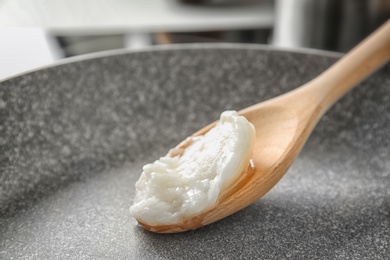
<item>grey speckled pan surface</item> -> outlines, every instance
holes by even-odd
[[[144,163],[152,161],[197,129],[218,118],[220,112],[229,109],[237,110],[290,90],[311,79],[337,60],[337,56],[324,53],[294,53],[269,49],[259,46],[231,45],[202,45],[133,53],[120,52],[116,54],[69,63],[26,74],[0,83],[0,259],[291,259],[389,259],[390,249],[390,65],[386,66],[347,95],[328,112],[320,122],[295,163],[280,183],[263,198],[247,208],[223,220],[199,230],[170,235],[154,234],[139,228],[128,212],[134,193],[134,185]]]

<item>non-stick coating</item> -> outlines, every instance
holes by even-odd
[[[152,161],[197,129],[216,119],[222,111],[229,109],[237,110],[290,90],[311,79],[337,60],[337,55],[326,53],[297,53],[275,50],[260,46],[232,45],[203,45],[168,48],[135,53],[127,52],[69,63],[26,74],[0,83],[0,259],[252,259],[387,259],[390,254],[390,67],[389,64],[346,96],[330,110],[320,122],[297,160],[281,182],[262,199],[245,209],[223,220],[199,230],[170,235],[160,235],[141,230],[131,217],[128,210],[134,194],[134,185],[144,163]]]

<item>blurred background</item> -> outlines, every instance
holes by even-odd
[[[0,80],[34,68],[49,65],[65,58],[101,51],[117,49],[139,50],[154,45],[162,45],[171,44],[216,42],[265,44],[290,49],[308,48],[341,52],[345,53],[390,17],[390,0],[236,0],[66,0],[36,0],[32,1],[20,0],[0,0]]]

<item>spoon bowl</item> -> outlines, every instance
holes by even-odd
[[[300,152],[315,126],[325,112],[346,93],[364,79],[387,62],[390,57],[390,20],[327,70],[313,80],[294,90],[272,99],[252,106],[240,111],[241,115],[245,116],[256,128],[256,136],[252,159],[247,170],[243,172],[234,187],[227,192],[222,192],[217,202],[210,208],[198,215],[183,220],[180,224],[157,226],[150,226],[140,222],[144,228],[156,232],[166,233],[179,232],[198,228],[214,222],[227,216],[251,204],[266,194],[284,175]],[[213,123],[195,133],[194,136],[204,134],[213,127],[215,123]]]

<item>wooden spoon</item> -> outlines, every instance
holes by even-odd
[[[314,79],[300,87],[285,94],[242,110],[240,114],[245,116],[256,128],[256,138],[252,161],[255,168],[247,170],[235,188],[230,190],[228,194],[223,194],[214,206],[208,210],[196,216],[184,220],[181,224],[158,226],[151,226],[141,223],[144,228],[152,231],[166,233],[179,232],[198,228],[221,219],[251,204],[266,194],[284,175],[298,155],[316,124],[326,111],[349,90],[384,64],[390,59],[390,19],[380,28],[327,70]],[[194,135],[200,135],[205,133],[215,124],[211,124],[195,133]]]

